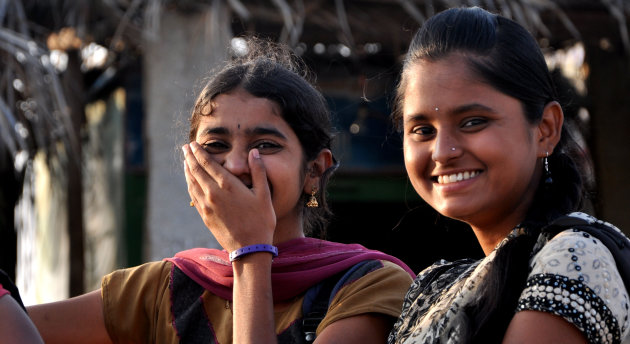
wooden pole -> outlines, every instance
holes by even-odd
[[[81,61],[79,50],[68,50],[68,66],[62,77],[62,81],[71,116],[73,133],[77,139],[72,141],[75,145],[73,152],[77,156],[68,159],[67,173],[68,181],[67,207],[68,215],[68,230],[70,242],[70,296],[76,296],[84,293],[84,268],[85,264],[84,255],[83,205],[82,198],[83,193],[81,168],[82,164],[81,155],[81,129],[83,125],[85,116],[84,110],[85,102],[85,93],[83,83],[83,76],[80,69]]]

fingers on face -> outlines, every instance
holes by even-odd
[[[209,185],[214,185],[215,182],[221,188],[230,188],[230,183],[233,176],[223,168],[196,142],[192,142],[189,146],[192,152],[190,155],[191,161],[190,167],[193,174],[197,179]]]
[[[188,191],[191,198],[197,207],[199,206],[198,200],[203,199],[208,190],[207,190],[202,186],[209,187],[208,181],[211,179],[204,169],[199,163],[196,157],[191,150],[190,145],[184,145],[182,149],[184,153],[185,157],[184,165],[185,169],[185,175],[188,187]]]
[[[253,188],[255,190],[264,192],[269,194],[269,187],[268,185],[266,171],[263,160],[260,157],[259,151],[256,149],[252,149],[249,153],[248,162],[252,180]]]
[[[185,170],[186,178],[191,196],[200,199],[212,192],[213,188],[217,187],[230,192],[238,181],[236,177],[222,167],[203,149],[196,142],[192,142],[182,147],[185,157]],[[257,149],[252,149],[249,153],[248,160],[252,181],[253,189],[263,191],[267,194],[269,193],[269,187],[264,163]]]
[[[194,142],[188,145],[184,145],[183,149],[186,163],[190,176],[201,185],[206,185],[213,180],[211,173],[211,159],[203,154],[208,155],[204,150],[199,148],[197,143]]]
[[[193,175],[188,165],[187,161],[184,161],[185,178],[186,178],[188,192],[191,199],[191,205],[194,205],[199,210],[199,201],[197,200],[203,199],[203,192],[200,187]]]

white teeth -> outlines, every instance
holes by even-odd
[[[473,178],[479,174],[479,172],[477,171],[466,171],[466,172],[440,176],[439,175],[437,179],[439,184],[446,184],[460,181],[467,180]]]

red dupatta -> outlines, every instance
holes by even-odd
[[[410,274],[412,278],[415,276],[412,270],[399,259],[375,250],[370,250],[358,244],[342,244],[311,238],[297,238],[278,245],[279,254],[272,262],[272,283],[273,297],[275,302],[288,300],[303,293],[310,287],[321,281],[362,261],[375,259],[389,261],[398,265]],[[165,259],[173,263],[189,277],[209,291],[222,298],[232,301],[233,274],[232,267],[225,250],[202,248],[196,248],[177,253],[174,257]]]

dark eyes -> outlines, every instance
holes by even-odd
[[[431,126],[417,126],[412,129],[412,133],[418,135],[425,136],[427,136],[431,135],[435,133],[435,128],[434,128]]]
[[[270,154],[275,152],[281,149],[281,145],[271,141],[261,140],[262,141],[257,141],[251,144],[249,147],[250,150],[254,148],[258,149],[261,154]],[[230,149],[230,145],[224,141],[216,140],[217,141],[212,141],[202,144],[203,148],[210,154],[217,154],[225,152]]]
[[[202,146],[207,152],[211,154],[215,154],[220,153],[230,148],[229,147],[228,145],[221,141],[212,141],[202,144]]]
[[[468,133],[476,132],[484,128],[488,122],[487,118],[479,117],[470,117],[472,118],[467,118],[460,122],[459,129],[465,132],[470,132]],[[411,134],[419,136],[421,140],[428,140],[437,133],[437,129],[431,125],[427,124],[425,125],[420,125],[414,126],[411,130]]]
[[[466,119],[462,124],[461,127],[464,128],[470,128],[477,127],[485,125],[488,121],[487,120],[483,118],[479,118],[475,117],[475,118]]]
[[[261,142],[257,142],[250,148],[257,148],[261,154],[270,153],[274,152],[280,149],[282,147],[278,144],[270,141],[259,141]]]

